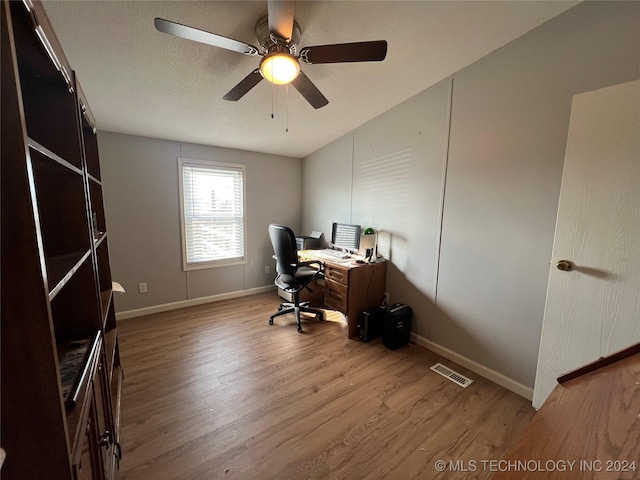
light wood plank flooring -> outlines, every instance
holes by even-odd
[[[500,458],[534,415],[530,402],[419,346],[410,344],[393,352],[382,345],[380,338],[369,343],[346,339],[346,327],[339,314],[329,311],[325,323],[310,317],[303,320],[304,334],[297,333],[293,315],[277,317],[273,326],[268,326],[268,314],[275,312],[280,301],[274,292],[126,320],[118,323],[122,363],[125,374],[122,402],[121,435],[123,456],[119,475],[120,480],[221,479],[419,479],[490,478],[490,472],[436,472],[435,460],[466,461]],[[438,360],[475,381],[466,390],[428,369]]]

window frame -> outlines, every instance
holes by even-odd
[[[247,264],[247,217],[246,194],[246,164],[221,162],[212,160],[207,160],[193,159],[178,157],[179,204],[181,229],[182,255],[182,261],[183,271],[190,271]],[[185,213],[184,180],[184,165],[202,166],[213,168],[227,169],[240,171],[242,176],[242,198],[243,206],[242,210],[243,228],[243,253],[241,259],[231,259],[211,260],[200,262],[188,262],[187,253],[186,222]]]

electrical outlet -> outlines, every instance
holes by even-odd
[[[270,266],[265,266],[265,270],[264,268],[265,274],[269,274],[270,272]]]
[[[147,293],[148,289],[147,288],[147,283],[139,283],[139,293]]]

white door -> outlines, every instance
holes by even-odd
[[[549,281],[533,401],[533,406],[539,408],[555,386],[559,375],[640,341],[640,81],[636,81],[577,95],[573,100]],[[558,265],[563,260],[570,262]]]

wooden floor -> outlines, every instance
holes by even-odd
[[[491,473],[478,468],[476,472],[437,472],[435,460],[469,462],[500,458],[527,424],[534,412],[528,401],[419,346],[410,344],[395,351],[385,348],[379,339],[369,343],[346,339],[346,327],[339,314],[329,311],[325,323],[310,317],[303,320],[304,334],[297,333],[293,315],[277,317],[273,326],[268,326],[268,314],[275,312],[280,301],[274,292],[126,320],[118,323],[125,380],[122,401],[121,434],[123,456],[119,478],[128,480],[213,479],[452,479],[489,478]],[[428,369],[438,360],[475,381],[466,390]]]

